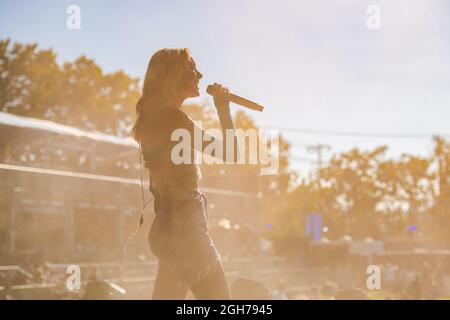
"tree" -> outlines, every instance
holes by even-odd
[[[3,111],[14,113],[20,115],[43,118],[48,106],[56,104],[59,99],[61,91],[62,74],[59,67],[56,62],[56,55],[50,50],[37,50],[37,44],[29,44],[25,45],[17,43],[11,44],[10,40],[2,40],[0,44],[0,105]]]
[[[448,232],[450,225],[450,142],[440,137],[435,137],[434,140],[435,146],[433,156],[433,161],[437,166],[437,182],[438,190],[434,207],[431,212],[434,224],[434,231],[438,239],[444,241],[446,245],[450,245],[450,236]]]
[[[139,79],[130,77],[122,71],[105,74],[93,60],[83,56],[72,62],[66,62],[61,68],[56,61],[56,55],[51,49],[45,50],[39,50],[37,44],[29,44],[11,43],[9,39],[0,41],[0,106],[3,111],[19,115],[49,120],[93,131],[99,131],[123,136],[129,134],[134,118],[134,110],[136,102],[140,95]]]
[[[362,152],[357,149],[335,156],[331,161],[329,166],[321,170],[322,183],[332,191],[335,204],[344,215],[343,223],[351,235],[357,237],[371,236],[373,237],[377,235],[378,231],[375,214],[377,205],[381,199],[382,195],[377,187],[376,178],[378,167],[384,156],[387,148],[383,147],[379,147],[372,151]]]

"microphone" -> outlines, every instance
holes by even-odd
[[[229,100],[234,103],[240,105],[249,109],[254,110],[261,112],[263,111],[264,107],[252,101],[239,96],[231,93],[229,93]],[[208,85],[206,92],[212,96],[214,96],[214,92],[213,87],[212,85]]]

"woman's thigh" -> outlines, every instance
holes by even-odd
[[[158,271],[154,286],[152,298],[154,300],[180,300],[185,298],[189,289],[189,283],[187,282],[175,280],[169,269],[165,266],[164,262],[159,261]]]
[[[209,271],[206,276],[196,283],[191,286],[191,290],[193,294],[196,299],[207,300],[205,299],[214,300],[227,300],[231,298],[225,274],[220,260],[216,260],[218,261],[212,265]]]

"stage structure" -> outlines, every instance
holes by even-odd
[[[122,258],[124,245],[138,224],[142,205],[140,186],[139,148],[134,139],[90,132],[44,120],[22,117],[0,112],[0,253],[0,263],[20,263],[22,258],[30,256],[47,261],[104,261]],[[240,168],[228,166],[227,168],[208,168],[201,181],[202,191],[208,196],[210,224],[216,225],[223,219],[231,221],[231,225],[244,225],[259,226],[257,187],[257,177],[251,177]],[[146,242],[138,239],[128,254],[146,253],[150,255]],[[142,232],[144,239],[153,215],[151,203],[145,211],[146,223]],[[148,188],[148,174],[145,167],[142,171],[146,201],[151,198]]]

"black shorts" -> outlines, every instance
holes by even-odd
[[[173,276],[174,280],[193,282],[197,281],[207,274],[210,268],[220,257],[207,230],[207,201],[205,196],[201,192],[194,191],[192,192],[184,192],[168,198],[160,195],[155,195],[155,209],[156,215],[149,234],[148,239],[150,247],[154,255],[169,269]]]

